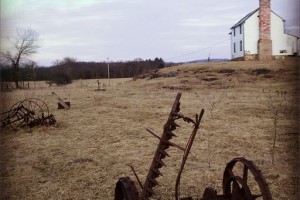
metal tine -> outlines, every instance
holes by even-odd
[[[156,195],[156,193],[151,189],[153,188],[146,188],[146,190],[152,194],[153,196],[153,194]]]
[[[175,135],[172,131],[168,131],[167,134],[173,137],[177,137],[177,135]]]
[[[160,164],[161,164],[161,165],[166,167],[166,165],[162,160],[158,159],[156,159],[156,162]]]
[[[165,151],[161,149],[158,151],[165,156],[170,157],[170,155]]]
[[[161,176],[163,176],[161,172],[157,169],[153,168],[152,171]]]
[[[152,131],[148,129],[146,129],[148,132],[163,142],[168,144],[168,145],[176,147],[181,150],[184,151],[185,151],[185,148],[182,147],[176,144],[169,141],[164,140]]]
[[[148,180],[155,185],[159,185],[159,184],[155,179],[151,178]]]
[[[171,124],[172,125],[176,127],[180,127],[180,125],[179,125],[174,121],[172,121]]]

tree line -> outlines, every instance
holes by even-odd
[[[5,51],[1,51],[0,58],[0,81],[3,82],[14,81],[16,88],[20,88],[19,82],[30,81],[40,81],[44,80],[58,84],[65,84],[69,83],[74,79],[85,79],[106,78],[108,74],[108,63],[109,65],[109,73],[111,78],[125,78],[137,76],[140,74],[147,73],[148,71],[165,67],[164,61],[160,58],[156,58],[153,60],[143,60],[139,58],[132,61],[124,62],[113,62],[109,63],[103,62],[78,62],[75,58],[67,57],[60,61],[58,60],[50,67],[38,67],[36,63],[29,58],[33,55],[37,53],[40,47],[38,43],[38,33],[29,28],[27,29],[17,29],[16,36],[9,40],[9,45]]]
[[[18,69],[17,73],[14,68],[7,65],[0,65],[1,77],[1,81],[15,81],[16,77],[18,81],[42,81],[42,80],[62,83],[77,79],[94,79],[107,78],[108,74],[108,62],[82,62],[72,58],[65,58],[61,61],[57,61],[56,64],[50,67],[37,67],[34,62],[28,63]],[[165,64],[162,58],[156,58],[153,60],[149,59],[147,60],[135,59],[137,60],[122,62],[109,62],[109,70],[110,78],[123,78],[134,77],[148,72],[151,70],[159,69],[165,67]],[[61,79],[63,80],[56,80]]]

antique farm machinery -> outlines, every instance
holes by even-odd
[[[183,156],[176,180],[175,187],[175,200],[193,200],[193,197],[180,197],[180,181],[183,170],[196,134],[199,128],[202,117],[204,113],[203,108],[198,116],[197,114],[195,120],[187,117],[180,113],[180,103],[181,93],[178,93],[170,113],[168,119],[163,128],[162,136],[159,136],[149,129],[146,130],[154,136],[159,139],[159,143],[155,153],[146,178],[143,184],[141,182],[132,166],[130,166],[141,189],[140,193],[132,180],[128,177],[123,177],[118,180],[115,187],[115,200],[147,200],[155,194],[154,187],[158,185],[156,178],[162,175],[160,168],[166,165],[162,160],[170,155],[165,151],[170,147],[175,147],[184,151]],[[268,200],[272,200],[271,192],[265,179],[258,167],[253,162],[241,157],[237,157],[230,161],[225,168],[223,176],[223,180],[222,184],[223,194],[217,194],[216,190],[210,187],[205,188],[202,200],[252,200],[257,199]],[[186,122],[193,124],[193,130],[185,148],[171,142],[172,137],[176,136],[174,132],[179,126],[175,121],[181,119]],[[250,187],[254,185],[257,187]]]
[[[6,127],[4,126],[10,125],[14,130],[18,127],[28,125],[26,126],[33,127],[39,125],[52,125],[56,123],[56,121],[53,115],[49,114],[49,110],[48,107],[45,102],[38,98],[27,98],[27,99],[20,101],[16,103],[11,107],[9,111],[0,114],[1,118],[1,127]]]

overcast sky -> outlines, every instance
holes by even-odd
[[[104,61],[108,58],[113,61],[125,60],[132,60],[136,58],[149,59],[160,57],[167,61],[179,62],[200,59],[206,59],[210,54],[210,58],[230,58],[230,50],[229,37],[230,27],[250,12],[258,8],[259,0],[212,0],[208,1],[198,0],[0,0],[1,4],[1,50],[5,48],[4,39],[16,32],[16,28],[31,28],[39,33],[41,49],[33,58],[39,65],[50,66],[55,60],[67,57],[73,57],[80,61]],[[272,10],[285,19],[288,32],[299,36],[299,0],[271,0]]]

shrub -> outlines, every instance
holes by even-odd
[[[51,82],[56,84],[59,85],[64,85],[72,83],[71,77],[68,74],[64,73],[58,73],[56,74],[52,77]]]

